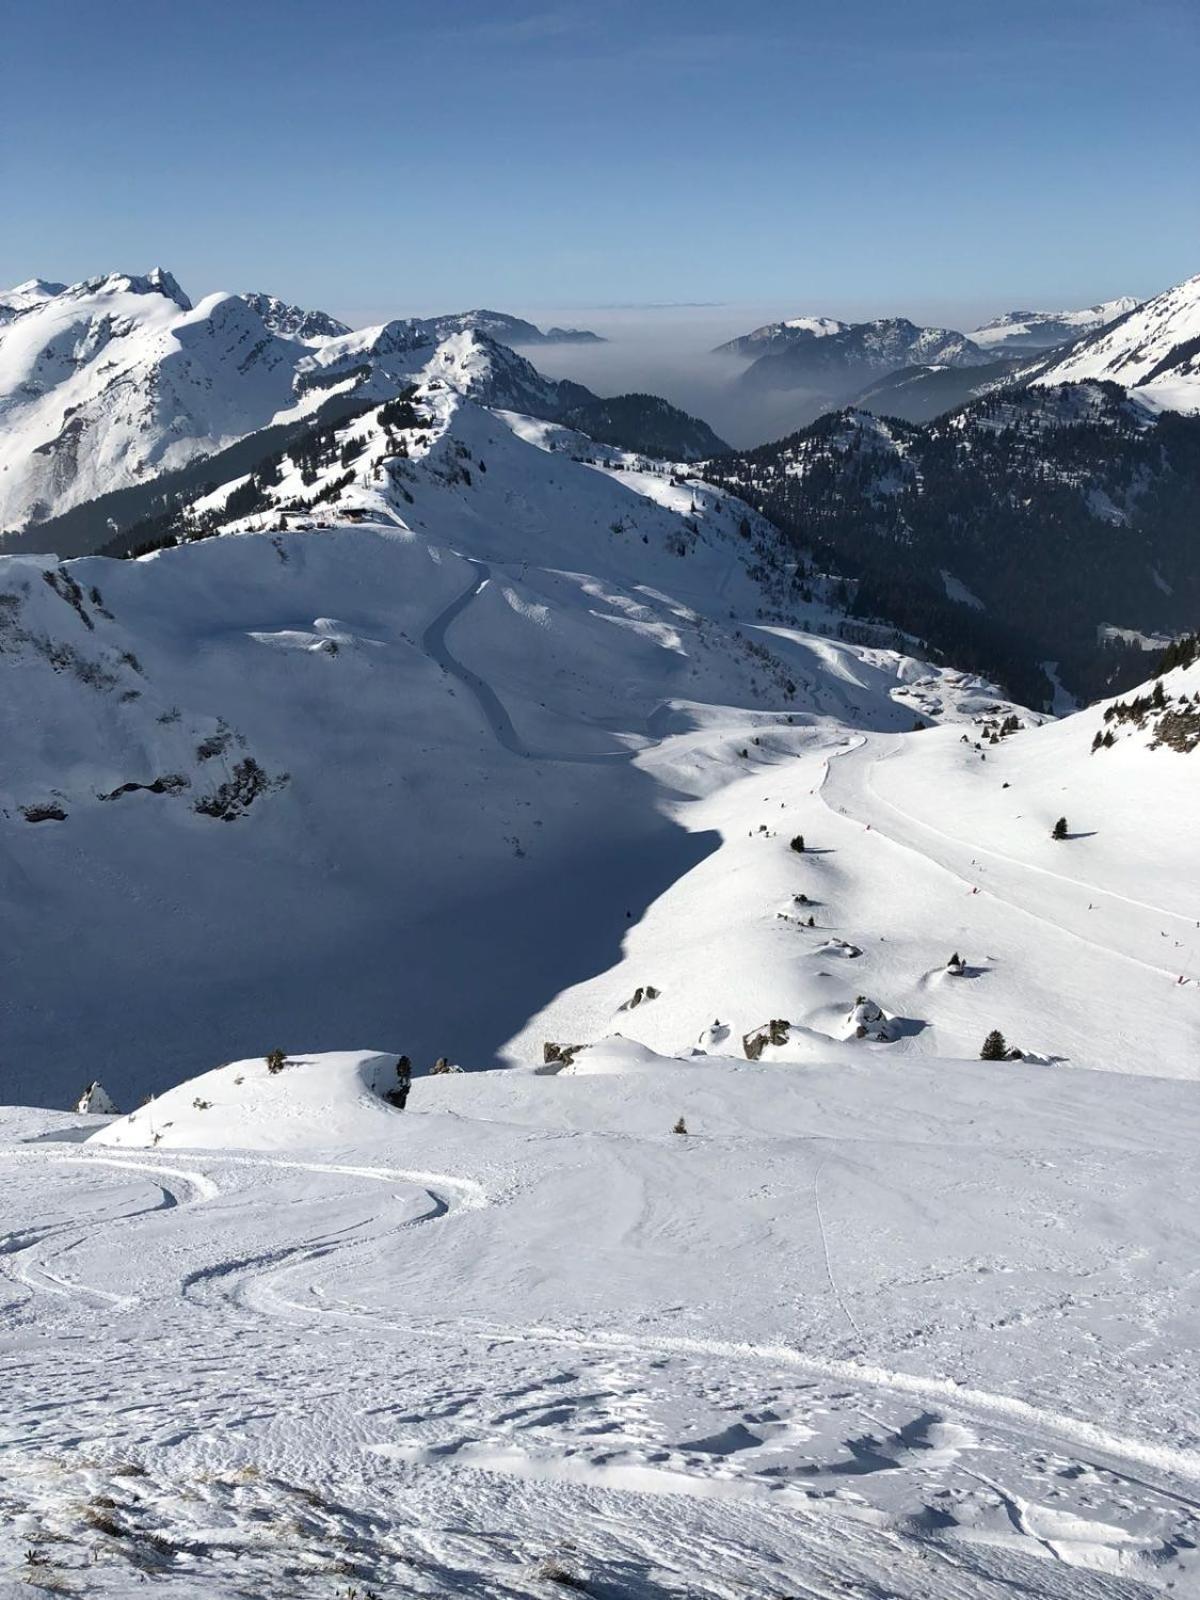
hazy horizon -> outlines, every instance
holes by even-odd
[[[1125,286],[1106,282],[1087,299],[1071,302],[1030,295],[983,301],[890,298],[884,289],[869,300],[844,300],[832,305],[798,294],[795,300],[659,305],[558,305],[505,303],[497,297],[482,297],[471,305],[435,301],[354,308],[343,303],[305,304],[305,309],[325,311],[359,329],[410,316],[430,316],[484,308],[523,317],[544,329],[554,325],[592,330],[605,342],[522,346],[519,351],[548,377],[572,379],[605,396],[638,391],[658,395],[707,422],[726,442],[741,448],[784,436],[811,419],[803,392],[751,393],[735,382],[749,362],[735,356],[717,354],[715,347],[760,325],[800,315],[829,315],[850,322],[901,315],[920,325],[944,327],[967,333],[1007,310],[1074,310],[1128,293],[1145,299],[1168,284]],[[201,285],[166,263],[116,263],[111,270],[148,271],[153,264],[171,270],[194,303],[210,293],[260,291],[286,297],[272,284]],[[61,278],[69,276],[34,270],[24,277]]]

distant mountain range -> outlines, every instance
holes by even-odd
[[[1046,703],[1051,687],[1042,663],[1058,661],[1060,681],[1083,698],[1123,684],[1136,644],[1194,626],[1200,602],[1193,533],[1200,520],[1200,422],[1179,413],[1200,412],[1200,278],[1194,278],[1045,353],[1002,356],[951,330],[921,328],[900,318],[857,325],[810,318],[758,328],[738,348],[758,350],[742,385],[804,375],[832,390],[857,382],[856,400],[775,444],[733,454],[706,423],[653,394],[600,397],[581,384],[545,376],[494,331],[516,337],[527,324],[491,311],[398,320],[361,330],[265,294],[211,295],[195,306],[167,271],[114,275],[68,286],[33,279],[0,297],[0,519],[4,550],[72,555],[150,545],[247,514],[294,515],[341,503],[357,479],[340,442],[318,481],[274,482],[279,461],[314,459],[363,413],[421,394],[453,397],[545,433],[543,446],[588,462],[601,447],[648,460],[688,505],[686,482],[701,477],[771,517],[805,562],[848,580],[844,603],[863,624],[896,626],[963,665],[1000,676],[1026,702]],[[802,405],[821,402],[817,389],[783,390]],[[920,353],[937,360],[888,365]]]
[[[818,403],[842,399],[862,388],[867,380],[918,363],[967,368],[986,363],[990,357],[962,334],[949,329],[920,327],[901,317],[858,323],[843,323],[824,318],[805,318],[767,325],[717,348],[720,353],[755,356],[738,381],[748,392],[807,390]]]
[[[113,274],[69,286],[34,279],[0,296],[0,538],[22,534],[22,548],[51,548],[29,530],[44,528],[63,552],[91,548],[148,512],[160,484],[268,429],[276,436],[352,405],[388,399],[431,365],[489,403],[556,420],[570,412],[599,432],[610,415],[623,445],[688,460],[724,449],[722,441],[696,419],[653,397],[624,397],[591,414],[599,398],[582,385],[544,378],[510,347],[516,343],[596,339],[573,329],[542,331],[518,318],[488,311],[402,320],[355,332],[327,314],[288,304],[267,294],[211,295],[195,306],[170,273],[157,269],[146,275]],[[48,525],[65,516],[74,518],[62,539]],[[646,423],[646,444],[639,444],[639,417]]]
[[[855,394],[853,404],[876,413],[924,422],[999,388],[1030,383],[1055,384],[1095,379],[1117,383],[1151,408],[1192,412],[1200,410],[1200,277],[1194,277],[1141,304],[1127,298],[1075,313],[1010,314],[1013,332],[1040,319],[1038,337],[1056,327],[1075,328],[1068,341],[1034,355],[1022,332],[1013,345],[1000,338],[990,342],[995,359],[982,366],[911,365],[888,374]],[[1096,322],[1110,310],[1116,313],[1112,320]],[[990,326],[996,330],[1009,319],[1001,318]],[[979,330],[971,339],[978,342],[987,330]]]
[[[544,331],[526,320],[504,313],[488,310],[473,310],[423,320],[436,337],[443,338],[454,332],[471,331],[483,334],[499,343],[515,347],[572,344],[598,344],[606,342],[600,335],[588,330],[552,326]]]
[[[746,393],[795,395],[794,422],[801,425],[845,403],[912,421],[926,421],[1007,383],[1032,381],[1043,369],[1051,383],[1095,376],[1128,383],[1138,360],[1125,349],[1131,337],[1120,329],[1140,306],[1132,297],[1123,297],[1076,311],[1008,311],[968,334],[940,327],[921,327],[901,317],[852,324],[825,317],[802,317],[765,325],[717,347],[719,353],[749,358],[751,363],[736,381]],[[1171,353],[1193,336],[1188,320],[1197,297],[1186,283],[1146,305],[1157,308],[1133,339],[1145,352],[1137,381],[1154,382],[1165,395],[1166,367],[1152,380],[1144,376],[1151,366],[1175,360]],[[1066,362],[1067,352],[1080,351],[1080,361]],[[1111,329],[1111,341],[1093,342]]]

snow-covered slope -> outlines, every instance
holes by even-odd
[[[129,1114],[115,1118],[91,1136],[97,1146],[174,1149],[203,1147],[227,1150],[290,1151],[385,1140],[393,1130],[397,1106],[386,1098],[398,1090],[398,1055],[370,1051],[342,1051],[315,1055],[263,1056],[227,1063],[174,1086]]]
[[[1200,274],[1129,310],[1114,323],[1085,338],[1038,369],[1032,381],[1043,385],[1099,379],[1120,384],[1145,404],[1161,410],[1200,412]]]
[[[983,729],[946,726],[914,734],[852,733],[778,747],[768,770],[702,794],[688,824],[717,830],[724,846],[663,895],[631,934],[622,963],[555,1001],[525,1033],[528,1053],[541,1038],[584,1044],[609,1028],[672,1055],[689,1040],[710,1053],[744,1056],[746,1040],[773,1018],[791,1025],[779,1048],[768,1043],[762,1058],[800,1063],[830,1059],[830,1039],[846,1039],[857,996],[865,996],[896,1022],[894,1043],[852,1049],[954,1057],[976,1055],[992,1027],[1034,1058],[1121,1072],[1200,1077],[1200,932],[1195,887],[1200,881],[1200,818],[1193,737],[1190,745],[1164,743],[1155,713],[1140,729],[1093,708],[1057,723],[1000,735],[1000,713]],[[927,716],[944,712],[960,698],[945,681],[912,686],[912,703]],[[1200,690],[1200,668],[1193,666],[1163,679],[1168,716]],[[682,742],[642,758],[650,771],[666,764],[677,786],[689,781]],[[661,991],[654,1001],[617,1013],[639,983]],[[1096,732],[1112,726],[1118,735],[1112,748],[1092,749]],[[945,971],[956,951],[966,964],[961,977]],[[1052,839],[1055,822],[1066,814],[1069,837]]]
[[[527,414],[486,406],[524,373],[473,335],[457,335],[405,369],[403,344],[378,354],[413,391],[310,433],[183,507],[171,546],[139,560],[0,558],[0,895],[7,917],[0,1023],[0,1098],[69,1105],[99,1077],[128,1116],[0,1110],[3,1507],[0,1588],[129,1600],[149,1583],[178,1600],[473,1594],[525,1600],[571,1590],[601,1597],[1141,1600],[1194,1588],[1200,1531],[1196,1124],[1200,1103],[1200,661],[1185,642],[1157,688],[1051,723],[1003,701],[985,680],[923,662],[888,630],[854,632],[827,577],[726,488]],[[822,447],[869,465],[880,505],[909,492],[914,430],[853,414],[830,421]],[[1033,445],[1052,418],[1015,407],[989,416]],[[1094,425],[1105,397],[1081,388],[1047,403]],[[418,1069],[405,1110],[386,1100],[404,1053]],[[303,359],[341,382],[335,339]],[[1021,1058],[977,1059],[994,1029]]]
[[[1133,297],[1125,296],[1074,311],[1011,311],[994,318],[973,331],[969,336],[973,343],[998,356],[1039,352],[1077,339],[1104,327],[1134,309],[1140,303]]]
[[[238,296],[212,295],[194,308],[169,274],[156,271],[145,277],[111,275],[44,296],[0,328],[0,530],[11,531],[114,489],[171,469],[270,423],[276,414],[293,404],[292,379],[305,346],[271,332],[250,304]]]
[[[418,1078],[403,1114],[379,1104],[362,1077],[389,1070],[391,1055],[296,1055],[273,1077],[261,1058],[219,1067],[88,1139],[95,1117],[0,1111],[6,1227],[0,1270],[5,1305],[3,1590],[126,1598],[153,1589],[178,1600],[464,1594],[538,1600],[560,1592],[727,1600],[857,1596],[909,1600],[1146,1600],[1195,1588],[1200,1477],[1193,1279],[1197,1247],[1196,1084],[845,1048],[807,1066],[718,1058],[671,1059],[619,1042],[594,1053],[603,1070],[546,1076],[522,1070]]]
[[[213,538],[139,562],[12,557],[0,564],[4,593],[4,892],[26,927],[3,1045],[23,1094],[79,1093],[68,1042],[83,1027],[92,1040],[94,1071],[121,1101],[216,1059],[253,1053],[262,1027],[280,1044],[337,1045],[352,1024],[420,1058],[452,1051],[476,1065],[491,1058],[561,990],[610,964],[636,915],[717,842],[665,812],[696,778],[646,770],[648,753],[681,740],[685,763],[723,783],[828,724],[905,729],[929,697],[912,680],[943,677],[902,654],[832,638],[841,621],[816,573],[799,578],[774,529],[725,493],[538,420],[481,409],[432,376],[410,402],[375,410],[337,432],[318,454],[281,460],[245,535]],[[76,1006],[49,1028],[40,996],[47,981],[70,983]],[[944,698],[944,715],[970,718],[990,697],[982,684]],[[221,526],[231,489],[197,505]],[[151,968],[159,1003],[134,1006]],[[772,621],[829,631],[776,635]],[[71,930],[97,929],[85,948]]]

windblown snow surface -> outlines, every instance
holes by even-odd
[[[1200,1513],[1196,1304],[1200,838],[1195,761],[1126,720],[1094,755],[1100,708],[1043,726],[982,683],[875,643],[848,643],[820,596],[797,601],[760,520],[702,483],[526,418],[484,410],[431,382],[419,398],[432,418],[390,477],[379,417],[360,418],[351,485],[299,523],[262,512],[234,532],[134,561],[0,561],[3,772],[0,871],[8,916],[2,1059],[6,1098],[66,1106],[97,1077],[129,1113],[112,1119],[18,1105],[0,1114],[2,1356],[0,1594],[211,1597],[550,1596],[570,1588],[608,1600],[1067,1596],[1111,1600],[1195,1591]],[[406,1110],[387,1103],[401,1050],[418,1070]],[[978,1060],[993,1027],[1026,1059]],[[1195,666],[1163,680],[1174,703],[1200,689]],[[995,743],[985,730],[1014,714],[1024,726]],[[467,1070],[428,1075],[435,1054]]]

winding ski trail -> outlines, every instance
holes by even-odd
[[[422,637],[422,648],[444,671],[463,685],[475,699],[487,725],[499,744],[512,754],[529,760],[586,765],[606,765],[629,762],[638,749],[632,747],[603,752],[573,752],[532,750],[519,736],[506,709],[491,684],[459,660],[451,651],[446,640],[447,631],[492,581],[491,569],[482,559],[467,557],[479,575],[428,624]]]

